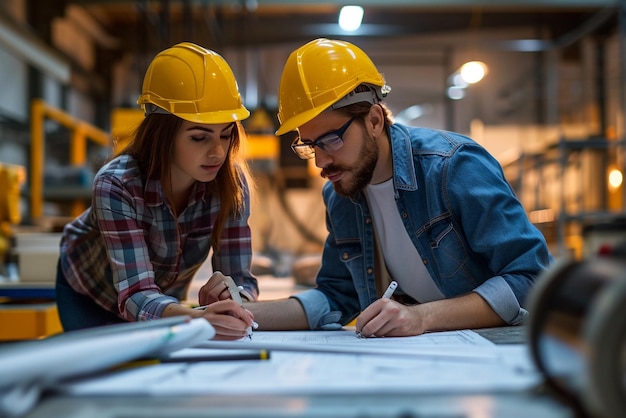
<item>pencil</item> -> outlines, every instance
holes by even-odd
[[[255,350],[255,351],[231,353],[227,352],[204,355],[178,356],[158,358],[147,358],[126,362],[114,367],[113,369],[122,369],[170,363],[194,363],[199,362],[222,361],[262,360],[266,360],[270,359],[270,352],[267,350]]]
[[[222,353],[211,354],[207,356],[179,356],[163,358],[159,359],[161,363],[174,363],[189,362],[212,361],[228,361],[251,360],[268,360],[270,357],[270,352],[262,349],[257,351],[230,353],[226,352]]]

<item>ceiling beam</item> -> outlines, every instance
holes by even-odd
[[[455,7],[493,7],[501,9],[525,7],[540,8],[550,8],[561,7],[565,8],[580,7],[591,7],[618,6],[621,0],[512,0],[504,2],[500,0],[386,0],[359,0],[359,5],[389,8],[398,7],[426,7],[430,8]],[[298,0],[254,0],[250,1],[234,0],[211,0],[211,6],[234,6],[239,7],[245,4],[249,7],[260,6],[283,6],[287,7],[332,5],[341,6],[354,3],[346,0],[326,1]],[[133,3],[137,0],[68,0],[68,3],[86,4]],[[191,3],[206,4],[206,0],[191,0]],[[160,0],[149,0],[155,3]]]

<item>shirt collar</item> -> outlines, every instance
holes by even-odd
[[[391,139],[391,143],[394,174],[393,177],[396,188],[411,191],[418,190],[418,186],[413,158],[413,154],[410,135],[407,128],[398,124],[392,124],[389,129],[389,134]]]

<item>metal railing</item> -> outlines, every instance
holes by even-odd
[[[45,140],[44,123],[46,119],[51,119],[70,130],[71,134],[70,145],[70,156],[69,161],[72,166],[80,167],[85,165],[87,158],[87,141],[90,140],[105,147],[112,147],[113,141],[111,135],[84,121],[75,118],[64,111],[47,104],[41,99],[34,99],[31,103],[31,126],[30,197],[30,215],[33,221],[41,219],[43,215],[43,204],[44,198],[43,194],[44,174]],[[77,199],[73,203],[72,216],[76,215],[86,208],[83,200]]]

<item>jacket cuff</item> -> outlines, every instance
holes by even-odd
[[[476,288],[474,292],[480,295],[501,318],[509,325],[518,325],[522,323],[528,315],[528,311],[521,307],[514,293],[506,281],[500,276],[496,276],[491,278]]]
[[[330,306],[326,297],[322,292],[316,289],[311,289],[290,297],[297,299],[301,304],[305,312],[310,330],[332,330],[341,329],[342,327],[339,321],[341,317],[341,313],[338,311],[331,311]]]

